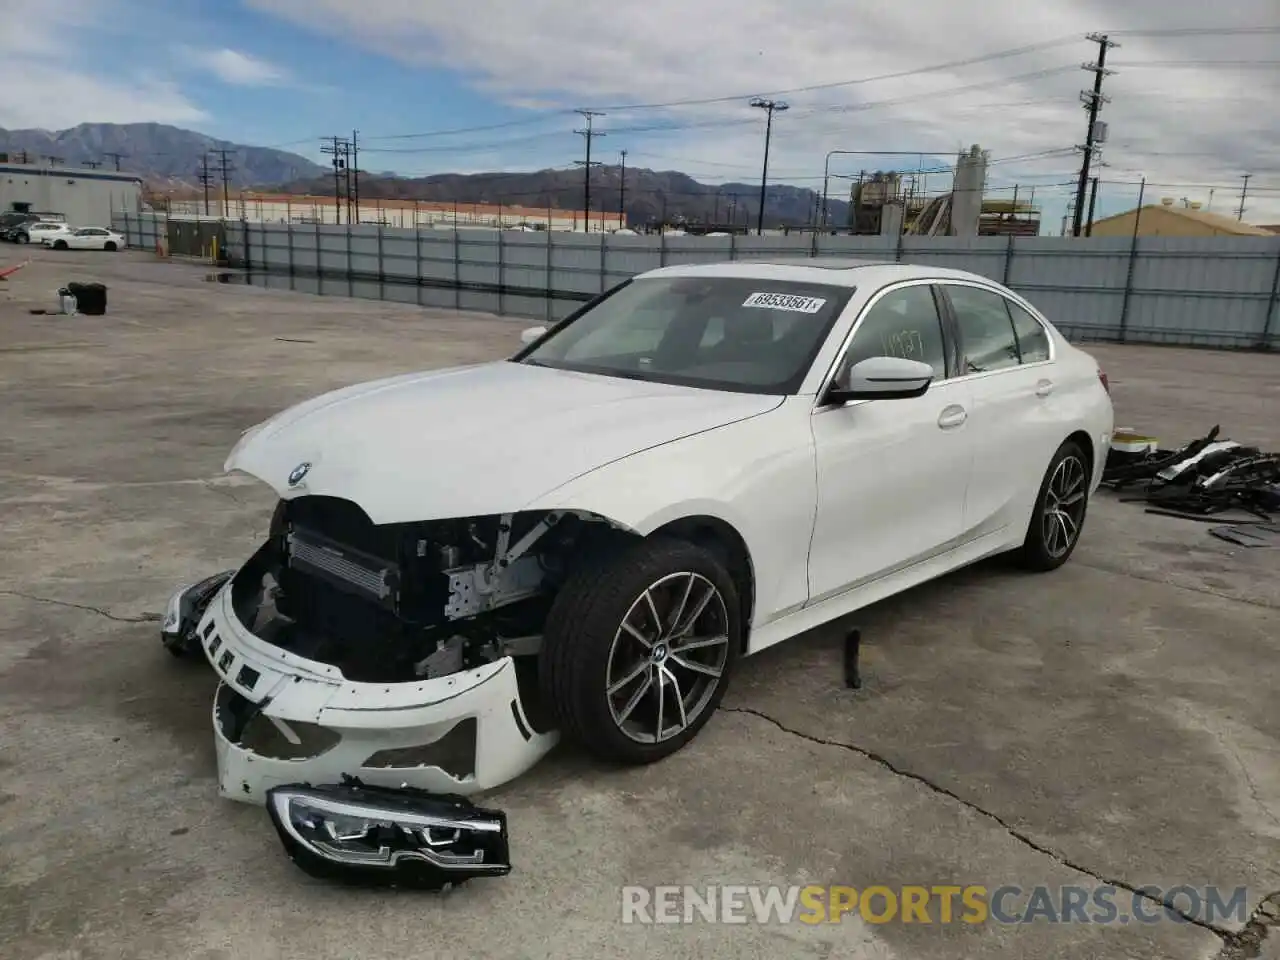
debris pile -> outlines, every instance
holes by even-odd
[[[1207,435],[1173,451],[1143,445],[1119,444],[1110,451],[1104,470],[1102,485],[1118,492],[1132,490],[1137,496],[1123,498],[1123,502],[1148,503],[1148,513],[1222,524],[1209,532],[1220,538],[1244,546],[1280,545],[1280,455],[1228,440],[1219,439],[1220,427],[1216,425]],[[1222,515],[1231,513],[1238,515],[1233,519]]]

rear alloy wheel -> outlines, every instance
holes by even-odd
[[[114,252],[117,250],[117,246],[115,242],[109,240],[105,242],[103,249],[108,252]]]
[[[724,695],[741,644],[742,628],[739,599],[733,580],[714,554],[696,545],[676,540],[642,541],[617,558],[576,575],[559,593],[547,621],[539,662],[541,692],[565,734],[602,759],[631,764],[649,763],[676,752],[693,738],[711,716]]]
[[[1067,441],[1056,452],[1043,480],[1021,552],[1021,561],[1026,568],[1036,571],[1052,571],[1068,560],[1078,543],[1087,512],[1090,482],[1088,463],[1085,453],[1075,441]]]

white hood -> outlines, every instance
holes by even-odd
[[[585,374],[501,361],[479,365],[407,375],[341,389],[297,405],[246,433],[226,460],[225,469],[247,472],[267,483],[282,497],[325,495],[352,500],[377,524],[514,512],[578,476],[637,452],[771,410],[781,404],[782,397],[721,392]],[[302,481],[290,488],[289,475],[301,464],[311,464]]]

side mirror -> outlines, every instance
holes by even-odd
[[[867,399],[906,399],[923,396],[934,377],[933,366],[919,361],[885,356],[868,358],[842,370],[836,377],[827,393],[827,402],[838,403]]]
[[[536,326],[524,329],[521,334],[521,342],[524,344],[530,344],[542,337],[547,331],[546,326]]]

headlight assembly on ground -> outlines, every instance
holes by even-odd
[[[340,785],[318,786],[294,785],[275,787],[266,794],[269,814],[291,859],[310,875],[345,881],[439,889],[477,877],[504,875],[510,872],[507,826],[503,811],[478,808],[463,798],[435,796],[412,790],[369,787],[352,780]]]

